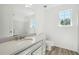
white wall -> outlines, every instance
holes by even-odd
[[[49,38],[52,42],[53,43],[54,41],[54,45],[57,46],[64,48],[66,48],[72,50],[78,51],[78,34],[77,36],[78,28],[77,30],[78,24],[77,25],[78,18],[77,20],[78,14],[77,15],[78,11],[78,6],[76,5],[58,5],[60,6],[52,7],[51,7],[45,10],[45,25],[44,30],[46,34],[47,34]],[[59,27],[58,24],[59,20],[58,15],[59,11],[60,11],[65,9],[72,9],[73,12],[72,17],[72,26],[70,27]]]
[[[1,12],[0,17],[0,37],[2,37],[2,31],[1,33],[2,29],[2,14],[1,16],[2,12],[2,9],[0,5],[0,14]]]
[[[1,37],[6,37],[12,35],[12,33],[9,32],[12,31],[12,25],[10,25],[11,24],[11,18],[12,18],[12,15],[11,15],[12,12],[11,12],[11,8],[9,8],[8,6],[0,5],[0,15],[1,15],[0,20],[1,23],[0,23],[0,27],[2,30],[0,31],[1,35],[0,35]],[[11,28],[10,27],[11,27]],[[10,30],[9,30],[10,29]]]

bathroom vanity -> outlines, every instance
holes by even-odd
[[[42,37],[42,35],[37,35],[39,36],[28,37],[22,38],[24,39],[12,40],[7,42],[1,43],[0,44],[0,55],[44,55],[45,53],[45,47],[46,49],[45,43],[45,39],[46,38]]]

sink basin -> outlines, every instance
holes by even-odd
[[[25,37],[24,40],[29,40],[33,43],[35,43],[36,39],[35,37]]]

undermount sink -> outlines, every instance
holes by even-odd
[[[28,40],[32,42],[33,43],[35,43],[36,39],[35,37],[25,37],[24,40]]]

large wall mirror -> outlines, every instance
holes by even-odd
[[[33,10],[29,5],[29,7],[25,7],[25,5],[20,4],[22,5],[17,4],[19,5],[14,4],[16,5],[0,5],[1,6],[0,9],[1,10],[0,13],[1,14],[0,17],[0,29],[1,27],[0,32],[0,37],[6,37],[15,35],[24,34],[35,33],[35,30],[37,23],[36,24],[35,14]]]

